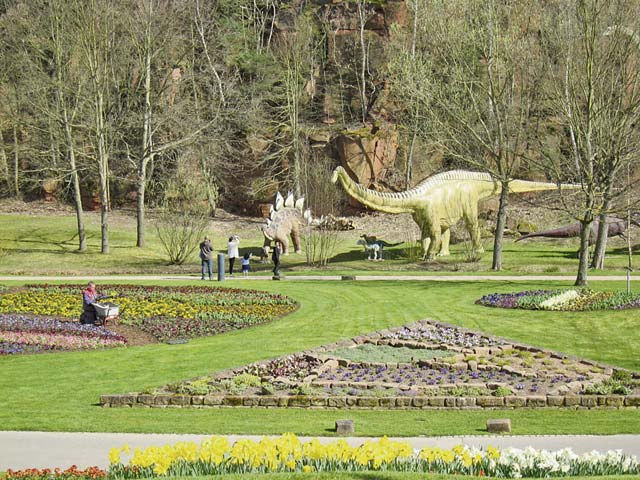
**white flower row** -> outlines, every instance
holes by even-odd
[[[558,309],[565,305],[576,298],[581,294],[576,290],[568,290],[561,293],[552,297],[551,297],[540,303],[540,309],[551,310]]]

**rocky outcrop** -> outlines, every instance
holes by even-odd
[[[369,125],[357,131],[348,132],[337,137],[335,141],[339,164],[345,168],[357,182],[368,187],[376,187],[384,171],[394,166],[396,160],[398,145],[398,135],[396,130],[391,126],[381,129],[374,130],[373,126]]]

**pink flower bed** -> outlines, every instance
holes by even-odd
[[[48,346],[49,349],[62,350],[92,349],[119,346],[123,346],[127,343],[122,339],[105,339],[97,337],[86,337],[58,334],[53,334],[30,332],[0,332],[0,342],[16,343],[26,345]]]

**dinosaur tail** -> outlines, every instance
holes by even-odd
[[[580,224],[574,224],[559,228],[538,232],[533,232],[522,236],[515,240],[515,242],[529,238],[536,237],[564,238],[569,238],[579,236],[580,232]]]
[[[510,192],[515,193],[538,191],[543,191],[563,189],[580,189],[582,185],[576,184],[567,184],[565,183],[559,184],[548,182],[541,182],[521,180],[513,180],[509,182],[509,188]]]
[[[403,241],[395,243],[389,243],[385,241],[379,241],[378,243],[382,244],[385,248],[388,247],[392,247],[400,245],[405,242],[403,242]]]

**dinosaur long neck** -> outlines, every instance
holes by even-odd
[[[341,183],[348,194],[364,205],[373,209],[389,213],[412,213],[414,209],[404,203],[408,200],[405,192],[399,193],[378,192],[374,190],[368,189],[353,181],[344,171],[340,171],[338,177]]]

